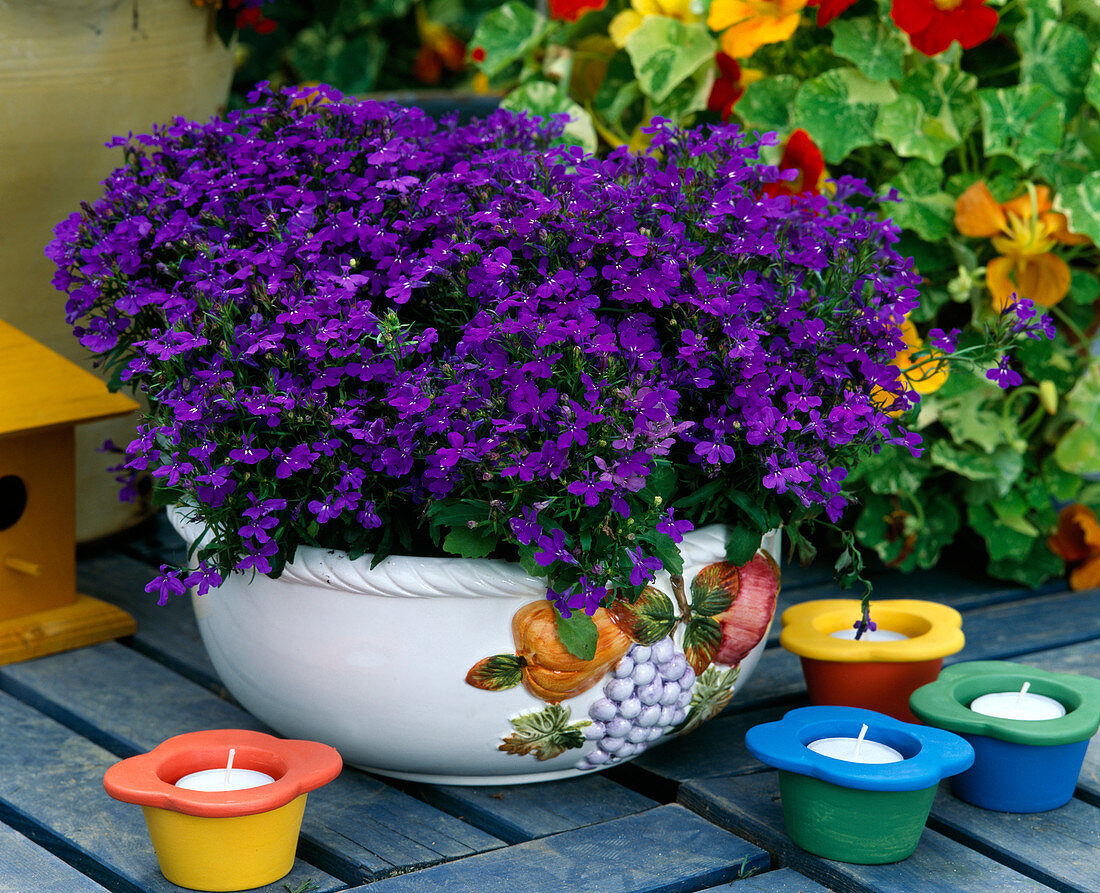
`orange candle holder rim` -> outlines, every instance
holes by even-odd
[[[833,637],[832,633],[851,628],[862,617],[859,599],[825,599],[805,602],[788,608],[782,615],[783,628],[780,639],[782,647],[802,657],[833,662],[911,662],[941,659],[962,649],[965,643],[961,614],[951,607],[930,601],[899,599],[871,602],[870,617],[879,627],[908,635],[909,639],[894,641],[861,641]]]
[[[104,787],[110,796],[121,801],[145,807],[154,807],[188,815],[211,818],[249,816],[277,809],[331,781],[339,775],[344,762],[335,748],[318,742],[279,738],[255,731],[226,729],[192,732],[170,738],[147,753],[128,758],[110,767],[104,775]],[[192,772],[225,767],[230,749],[236,750],[233,767],[263,772],[275,778],[272,783],[252,788],[233,791],[196,791],[176,787],[175,781]]]

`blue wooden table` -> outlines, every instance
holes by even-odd
[[[624,893],[727,890],[737,893],[787,893],[829,890],[911,893],[1066,891],[1100,892],[1100,744],[1090,748],[1075,799],[1049,813],[1019,816],[981,811],[954,798],[943,786],[916,854],[893,866],[858,866],[823,860],[797,849],[785,835],[775,773],[754,760],[744,748],[744,731],[807,701],[797,658],[778,647],[776,629],[755,674],[724,714],[695,732],[622,766],[581,779],[517,787],[467,788],[401,783],[346,768],[338,780],[310,795],[295,869],[267,891],[370,889],[371,893],[427,891]],[[227,697],[207,659],[185,598],[159,609],[143,589],[154,565],[180,557],[181,546],[164,524],[153,524],[114,547],[84,556],[79,563],[80,591],[127,607],[139,622],[133,638],[0,668],[0,892],[178,891],[160,875],[139,809],[107,798],[101,783],[106,767],[179,733],[206,728],[264,728]],[[1059,583],[1034,592],[944,570],[912,576],[885,575],[878,580],[876,598],[917,597],[949,603],[963,612],[967,646],[950,660],[1009,659],[1051,670],[1100,675],[1100,590],[1070,593]],[[839,594],[820,570],[787,570],[780,606]]]

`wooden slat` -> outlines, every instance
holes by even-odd
[[[373,893],[434,893],[438,891],[476,891],[480,893],[561,893],[565,891],[599,891],[605,893],[679,893],[733,881],[739,874],[767,868],[769,860],[763,851],[705,821],[678,805],[666,805],[634,815],[535,840],[402,876],[386,879],[359,889]]]
[[[114,642],[45,659],[0,668],[0,686],[36,708],[122,757],[149,750],[170,736],[207,728],[240,728],[267,731],[254,717],[144,656]],[[347,768],[337,780],[310,794],[302,835],[302,851],[315,865],[354,883],[502,846],[502,841],[425,804],[357,770]]]
[[[158,606],[156,596],[145,592],[144,587],[155,574],[155,569],[140,561],[114,553],[105,553],[78,562],[77,572],[78,585],[81,591],[123,608],[133,616],[137,623],[137,632],[127,643],[192,680],[217,692],[225,691],[202,645],[188,595],[172,598],[163,606]]]
[[[161,876],[140,808],[110,799],[102,788],[102,775],[117,757],[5,694],[0,694],[0,727],[3,731],[3,745],[0,749],[0,819],[58,854],[63,860],[111,890],[126,893],[175,893],[179,889]],[[313,866],[298,860],[286,880],[293,888],[312,878],[321,891],[339,891],[345,884]],[[281,882],[258,889],[270,893],[286,893]]]
[[[739,879],[734,885],[726,885],[720,888],[716,887],[705,890],[699,893],[748,893],[828,893],[827,889],[790,868],[776,870]]]
[[[2,867],[0,871],[0,893],[90,893],[106,893],[105,888],[60,860],[41,847],[8,826],[0,824],[0,853],[2,857]]]
[[[680,787],[679,801],[709,820],[761,846],[816,882],[846,893],[1032,893],[1053,889],[932,830],[926,829],[914,854],[902,862],[873,866],[856,865],[822,859],[796,847],[785,832],[776,772],[728,778],[715,778],[691,782]]]
[[[405,789],[433,805],[465,820],[509,843],[516,843],[629,815],[657,806],[656,801],[621,786],[600,775],[589,775],[580,778],[528,785],[472,787],[458,786],[410,785]]]
[[[1020,815],[988,811],[968,804],[949,794],[945,787],[938,793],[929,825],[977,851],[994,854],[999,861],[1059,889],[1093,893],[1100,887],[1100,808],[1074,799],[1061,808],[1043,813]]]

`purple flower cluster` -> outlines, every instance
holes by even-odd
[[[878,407],[876,388],[900,395],[892,357],[903,348],[899,324],[917,304],[917,276],[892,247],[898,229],[878,217],[865,186],[846,177],[831,196],[767,197],[760,188],[780,173],[759,160],[760,145],[732,126],[657,131],[644,157],[620,149],[601,159],[557,143],[562,128],[501,111],[464,127],[391,104],[345,101],[323,86],[313,91],[256,92],[257,107],[202,124],[179,120],[146,136],[116,140],[127,162],[106,180],[104,196],[60,224],[49,250],[77,337],[127,384],[148,396],[152,410],[127,450],[130,470],[150,469],[164,498],[189,503],[212,534],[196,572],[166,569],[150,588],[166,597],[181,581],[209,586],[234,569],[277,574],[301,544],[374,554],[437,547],[456,554],[509,556],[542,575],[563,614],[638,592],[659,569],[678,570],[676,544],[693,525],[719,521],[754,532],[815,511],[839,518],[845,467],[882,443],[919,444]]]

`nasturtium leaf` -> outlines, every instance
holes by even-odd
[[[1075,114],[1083,101],[1085,87],[1090,75],[1092,60],[1092,48],[1086,35],[1072,24],[1049,19],[1030,12],[1016,29],[1014,35],[1020,51],[1020,84],[1039,84],[1047,88],[1065,103],[1068,118]]]
[[[929,242],[941,242],[954,228],[955,201],[942,190],[942,170],[920,159],[908,162],[888,185],[893,186],[903,200],[898,204],[889,206],[888,213],[899,226],[911,230]]]
[[[629,57],[625,51],[619,51],[612,58],[608,65],[607,72],[592,102],[592,108],[597,117],[622,131],[624,136],[628,136],[634,125],[633,120],[628,121],[626,116],[634,107],[638,107],[639,111],[629,118],[640,117],[640,110],[644,98],[634,76],[633,68]]]
[[[1054,451],[1054,458],[1063,470],[1078,474],[1100,473],[1100,386],[1096,383],[1100,375],[1100,360],[1094,360],[1089,372],[1082,375],[1074,387],[1065,395],[1064,408],[1076,420],[1072,427],[1061,437]]]
[[[527,111],[533,116],[549,121],[555,115],[568,114],[570,119],[563,132],[562,141],[568,143],[581,146],[587,152],[595,152],[597,145],[597,137],[592,119],[588,112],[572,100],[555,85],[547,81],[530,81],[519,86],[506,95],[500,102],[500,107],[516,111]]]
[[[523,659],[514,654],[502,654],[485,658],[474,665],[468,672],[465,680],[469,685],[483,690],[496,691],[509,689],[519,684],[522,678]]]
[[[863,498],[863,508],[856,522],[856,534],[861,542],[873,548],[884,564],[906,571],[935,566],[944,547],[952,541],[960,523],[960,518],[951,500],[923,493],[897,497],[875,494]]]
[[[715,68],[712,60],[708,59],[698,70],[679,84],[662,100],[652,100],[649,109],[653,117],[662,117],[677,123],[685,122],[696,112],[707,108],[708,99],[713,85]]]
[[[568,619],[558,612],[556,626],[559,639],[569,653],[583,660],[590,661],[595,655],[598,639],[598,630],[593,619],[582,611],[574,610]]]
[[[287,51],[289,62],[303,80],[341,84],[343,90],[350,93],[367,91],[373,89],[386,56],[386,44],[374,31],[366,31],[350,38],[332,33],[317,23],[299,31]]]
[[[984,150],[986,155],[1003,154],[1013,156],[1025,167],[1031,167],[1041,156],[1056,152],[1062,145],[1067,111],[1061,100],[1043,84],[1034,83],[1010,88],[991,88],[978,91]]]
[[[930,471],[926,462],[912,457],[907,450],[891,446],[885,446],[880,453],[867,456],[860,461],[846,480],[846,484],[860,482],[875,493],[890,495],[900,493],[916,493],[923,481]]]
[[[975,501],[968,504],[967,519],[970,527],[982,537],[985,542],[990,558],[994,560],[1001,560],[1030,553],[1034,536],[1020,531],[1013,526],[1002,521],[989,503],[984,501]]]
[[[740,587],[738,566],[730,562],[716,562],[702,568],[691,582],[691,608],[694,613],[707,616],[713,616],[727,610],[738,594]]]
[[[1095,305],[1096,300],[1100,295],[1100,282],[1093,273],[1077,270],[1071,270],[1071,284],[1068,296],[1074,303],[1083,304],[1091,307]]]
[[[998,446],[992,453],[978,452],[972,449],[965,449],[946,440],[937,440],[929,451],[930,459],[934,465],[954,472],[973,481],[991,481],[999,494],[1007,493],[1023,471],[1023,459],[1019,452],[1007,445]]]
[[[1063,5],[1062,0],[1022,0],[1021,5],[1024,10],[1030,15],[1036,16],[1042,20],[1050,20],[1057,21],[1062,17]],[[1092,2],[1092,0],[1086,0],[1086,2]]]
[[[772,131],[787,133],[791,128],[791,116],[795,97],[799,87],[799,80],[793,76],[782,74],[776,76],[763,78],[747,85],[743,95],[734,108],[735,112],[747,126],[759,129],[761,132]]]
[[[499,538],[490,528],[482,527],[471,529],[465,526],[461,526],[450,529],[442,544],[444,551],[466,558],[481,558],[489,555],[496,546]]]
[[[833,40],[832,49],[834,53],[854,63],[858,70],[873,80],[896,80],[903,77],[906,43],[899,30],[876,17],[837,18],[832,23]]]
[[[898,95],[889,84],[871,80],[850,67],[830,70],[803,83],[796,95],[792,123],[805,129],[820,148],[827,162],[833,164],[839,163],[855,148],[872,144],[876,141],[874,126],[880,106],[892,102]]]
[[[1066,214],[1069,229],[1074,232],[1088,235],[1096,244],[1100,244],[1100,170],[1093,170],[1074,186],[1062,186],[1057,195],[1057,209]]]
[[[1085,97],[1094,109],[1100,110],[1100,48],[1094,54],[1092,58],[1084,93]]]
[[[641,25],[625,39],[625,48],[630,57],[640,87],[647,96],[658,101],[666,99],[677,86],[693,75],[705,64],[712,64],[718,45],[703,22],[685,23],[667,16],[649,15],[643,18]]]
[[[1062,576],[1064,572],[1063,561],[1047,548],[1045,536],[1030,539],[1027,550],[1015,552],[1001,558],[990,560],[987,566],[988,573],[995,578],[1006,579],[1033,588],[1052,578]]]
[[[722,633],[718,622],[711,617],[694,617],[685,626],[683,644],[686,659],[697,675],[701,675],[711,664],[721,642]]]
[[[616,599],[607,609],[617,626],[632,639],[642,645],[650,645],[671,634],[677,622],[671,600],[666,594],[654,587],[648,585],[632,604],[621,598]]]
[[[487,14],[479,23],[468,45],[483,50],[484,58],[476,64],[488,77],[493,77],[524,56],[540,42],[549,24],[548,20],[529,6],[517,0],[510,0]]]
[[[880,107],[874,126],[875,136],[888,142],[900,156],[920,158],[934,165],[941,165],[948,152],[960,144],[961,138],[948,111],[937,118],[928,114],[920,102],[912,96],[903,94],[894,101]]]
[[[942,59],[922,59],[913,66],[900,85],[899,91],[918,100],[928,115],[943,119],[950,118],[961,138],[965,138],[978,123],[979,113],[975,95],[977,80],[976,76],[943,63]]]

